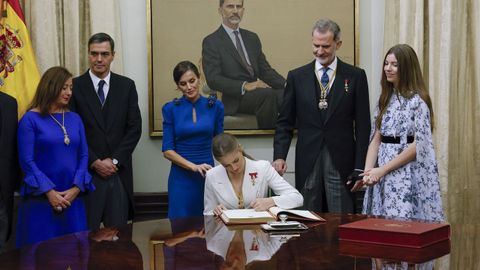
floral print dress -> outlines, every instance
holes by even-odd
[[[407,136],[415,136],[416,146],[416,159],[382,177],[376,185],[367,187],[363,205],[363,213],[370,215],[380,215],[390,217],[412,218],[433,221],[444,221],[438,171],[432,139],[430,120],[430,113],[428,107],[417,93],[409,99],[402,96],[392,95],[382,120],[380,131],[381,136],[400,137],[400,144],[381,143],[378,150],[377,162],[379,167],[384,165],[397,156],[408,147]],[[378,117],[379,111],[377,106],[374,116],[374,121]],[[371,139],[375,131],[375,125],[372,124]]]

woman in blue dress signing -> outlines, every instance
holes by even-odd
[[[22,246],[66,234],[87,230],[85,207],[82,192],[93,191],[94,187],[87,169],[88,157],[88,150],[83,123],[76,113],[68,111],[68,103],[72,95],[72,74],[63,67],[52,67],[44,73],[39,83],[30,108],[20,120],[18,132],[18,143],[20,164],[25,175],[20,191],[21,198],[19,205],[16,238],[17,246]]]
[[[189,216],[198,216],[203,215],[203,208],[205,176],[206,171],[212,168],[214,163],[211,151],[212,137],[223,132],[224,108],[222,103],[212,96],[207,98],[200,95],[200,75],[196,66],[187,60],[177,64],[173,71],[173,77],[178,89],[182,92],[183,96],[165,104],[162,110],[163,116],[163,143],[162,150],[165,158],[172,162],[168,183],[169,201],[168,217],[171,219]]]

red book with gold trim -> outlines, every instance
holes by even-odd
[[[417,264],[426,262],[443,256],[450,253],[450,240],[444,240],[433,244],[423,248],[415,248],[400,246],[383,245],[340,240],[339,243],[339,254],[356,257],[369,258],[378,258],[397,261],[404,261],[410,263],[415,263]]]
[[[376,244],[420,248],[431,245],[438,242],[450,239],[450,228],[449,224],[414,221],[396,220],[376,218],[368,218],[339,226],[339,239],[341,240]]]

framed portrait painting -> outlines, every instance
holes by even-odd
[[[164,104],[182,95],[174,83],[172,73],[176,64],[184,60],[189,60],[199,67],[201,78],[200,92],[204,95],[216,94],[218,99],[222,100],[222,90],[210,88],[203,73],[202,58],[202,43],[205,37],[218,30],[222,22],[222,18],[219,12],[219,0],[147,0],[147,27],[149,67],[149,122],[150,136],[163,136],[162,123],[162,108]],[[270,66],[280,74],[283,78],[287,77],[288,71],[313,61],[311,37],[312,27],[317,20],[324,18],[332,19],[339,24],[341,31],[342,46],[337,52],[337,56],[347,63],[358,64],[359,39],[358,34],[358,0],[243,0],[244,13],[239,27],[256,33],[261,43],[261,48]],[[254,135],[273,134],[275,129],[259,127],[256,114],[230,113],[224,117],[225,132],[238,135]]]

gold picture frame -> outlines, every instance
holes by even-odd
[[[342,31],[342,47],[336,54],[345,62],[357,65],[359,56],[359,0],[340,0],[336,1],[322,0],[305,0],[289,1],[267,0],[244,1],[245,12],[240,27],[257,33],[262,43],[262,48],[270,65],[286,78],[288,71],[305,64],[313,60],[311,45],[311,29],[316,20],[323,18],[330,18],[338,23]],[[215,31],[221,25],[221,18],[218,12],[219,0],[204,0],[200,1],[184,0],[147,0],[147,36],[148,58],[149,124],[150,137],[163,137],[162,121],[162,106],[167,102],[180,95],[173,81],[172,72],[175,65],[180,61],[189,60],[198,65],[201,60],[202,41],[204,37]],[[269,130],[254,128],[228,128],[226,116],[225,132],[237,135],[269,135],[274,133],[273,129]]]

